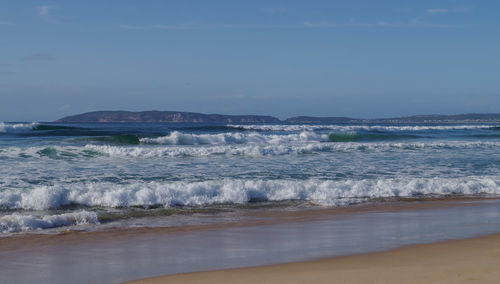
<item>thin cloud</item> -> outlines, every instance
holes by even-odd
[[[11,22],[1,21],[0,20],[0,25],[7,26],[14,26],[15,24]]]
[[[351,27],[370,27],[375,26],[375,24],[365,23],[357,23],[353,22],[343,23],[320,22],[303,22],[302,25],[303,27],[312,28],[330,28]]]
[[[148,25],[144,26],[138,25],[122,24],[117,26],[123,29],[132,30],[204,30],[227,29],[254,29],[277,28],[287,28],[296,27],[298,26],[286,25],[270,25],[248,24],[209,24],[187,23],[178,24],[164,25],[165,24]]]
[[[285,13],[289,10],[285,8],[263,8],[262,10],[261,8],[262,12],[269,14],[280,14]]]
[[[291,26],[277,25],[271,25],[249,24],[205,24],[187,23],[182,24],[168,25],[154,25],[150,27],[154,29],[171,30],[199,30],[228,29],[254,29],[277,28],[286,28]]]
[[[400,8],[395,8],[393,11],[396,13],[409,13],[413,10],[410,8],[406,8],[398,7]]]
[[[50,14],[55,8],[54,6],[47,5],[37,6],[38,13],[40,16],[45,17],[49,16]]]
[[[427,13],[434,14],[441,14],[448,13],[449,11],[448,9],[440,8],[433,8],[431,9],[427,9]]]
[[[429,14],[437,14],[456,13],[464,13],[469,12],[472,10],[472,6],[460,5],[462,6],[457,6],[453,8],[447,9],[449,8],[436,8],[428,9],[425,11]]]
[[[454,27],[449,25],[437,24],[423,22],[416,18],[410,22],[389,22],[381,21],[372,23],[366,22],[347,22],[343,23],[321,22],[312,22],[308,21],[297,24],[280,25],[254,24],[205,24],[189,23],[165,25],[161,24],[151,25],[143,25],[145,26],[138,25],[122,24],[117,27],[128,30],[207,30],[230,29],[286,29],[309,28],[385,28],[383,27],[391,28],[418,27],[439,28]]]
[[[392,28],[419,27],[438,28],[452,27],[453,26],[438,24],[428,23],[422,22],[417,19],[415,19],[410,22],[386,22],[382,21],[373,23],[349,22],[345,23],[339,23],[321,22],[317,23],[313,22],[304,22],[302,25],[307,28],[358,28],[356,27],[363,28],[385,28],[383,27]]]
[[[48,54],[36,53],[38,54],[33,54],[22,59],[24,61],[30,62],[39,61],[53,61],[56,59],[54,55]]]
[[[70,104],[66,104],[61,106],[57,109],[60,111],[66,111],[70,109],[71,107],[71,105]]]
[[[396,13],[408,13],[412,12],[412,9],[410,8],[403,8],[399,7],[401,8],[395,8],[393,11]]]
[[[48,5],[44,5],[36,7],[39,16],[46,21],[53,24],[63,24],[59,20],[53,17],[53,11],[57,9],[57,7]]]
[[[139,30],[144,29],[144,26],[131,25],[127,24],[121,24],[117,26],[123,29],[132,30]]]

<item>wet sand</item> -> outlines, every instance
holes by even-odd
[[[421,245],[415,245],[384,252],[338,257],[313,261],[256,267],[181,274],[140,280],[126,283],[137,284],[182,283],[186,284],[197,283],[286,283],[290,284],[297,283],[500,283],[500,234],[496,234],[478,238]]]
[[[341,207],[314,207],[301,209],[283,210],[242,210],[239,218],[232,222],[220,222],[198,225],[188,225],[164,227],[152,227],[118,228],[99,231],[78,231],[69,229],[56,234],[16,234],[0,238],[0,251],[19,250],[28,250],[34,247],[40,247],[61,244],[69,245],[77,243],[130,238],[137,236],[142,236],[169,233],[178,233],[194,231],[202,231],[229,228],[248,227],[288,223],[324,220],[355,214],[362,214],[392,212],[424,210],[441,209],[468,206],[482,206],[483,202],[492,201],[500,202],[500,198],[457,197],[453,198],[428,198],[419,200],[413,199],[400,199],[392,201],[384,201],[377,203],[365,203]],[[202,216],[201,218],[210,218],[210,216]]]
[[[224,223],[166,228],[142,228],[96,232],[71,232],[54,235],[28,235],[0,238],[0,270],[1,280],[7,283],[67,283],[68,279],[73,283],[115,283],[148,277],[191,272],[256,266],[305,261],[330,257],[385,251],[408,245],[437,242],[452,239],[463,239],[496,233],[500,233],[500,199],[459,199],[454,200],[386,202],[339,208],[280,211],[273,210],[241,212],[252,216],[243,223]],[[306,263],[292,265],[310,265]]]

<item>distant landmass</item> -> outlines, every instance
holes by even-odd
[[[466,123],[496,123],[500,122],[500,113],[470,113],[466,114],[446,115],[419,115],[404,117],[393,118],[383,119],[370,119],[371,122],[376,123],[391,123],[395,122],[400,123],[453,123],[457,122]]]
[[[359,119],[343,117],[319,117],[299,116],[286,119],[285,122],[290,123],[302,123],[319,124],[323,123],[327,124],[336,123],[458,123],[456,122],[464,123],[500,123],[500,113],[483,114],[473,113],[468,114],[446,115],[419,115],[403,117],[372,119]]]
[[[148,111],[140,112],[118,111],[96,111],[65,117],[58,120],[55,122],[70,123],[154,123],[202,123],[225,124],[251,124],[274,123],[278,123],[282,122],[278,118],[270,116],[248,115],[233,115],[207,114],[188,112],[166,111]]]
[[[325,124],[346,123],[351,123],[361,121],[358,119],[343,117],[320,117],[302,116],[298,116],[296,117],[288,118],[283,122],[290,123],[298,123],[313,124],[317,124],[321,123]]]
[[[253,124],[278,123],[328,124],[341,123],[500,123],[500,113],[484,114],[472,113],[468,114],[446,115],[420,115],[404,117],[373,119],[360,119],[344,117],[322,117],[300,116],[289,118],[283,121],[273,116],[249,115],[233,115],[207,114],[188,112],[166,111],[147,111],[141,112],[119,111],[96,111],[65,117],[55,121],[61,123],[167,123],[234,124]]]

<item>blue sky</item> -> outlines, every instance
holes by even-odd
[[[500,112],[500,1],[360,1],[215,1],[168,0],[160,1],[119,0],[113,1],[16,1],[1,0],[0,5],[0,121],[50,121],[66,115],[97,110],[173,110],[231,114],[267,114],[283,118],[300,115],[364,117],[368,118],[431,113]]]

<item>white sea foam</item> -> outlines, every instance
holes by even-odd
[[[450,141],[446,142],[386,143],[321,143],[317,142],[290,144],[264,145],[214,145],[202,147],[185,146],[167,147],[136,147],[86,145],[87,149],[113,157],[126,157],[143,158],[166,157],[175,157],[188,156],[197,157],[215,155],[252,156],[266,156],[295,155],[319,152],[346,152],[369,151],[397,151],[420,150],[447,149],[495,149],[500,147],[500,142],[474,141]]]
[[[66,159],[84,157],[93,157],[103,153],[92,152],[91,147],[77,146],[58,146],[52,145],[50,146],[19,147],[17,146],[4,148],[0,148],[0,157],[19,158],[41,158],[62,159]]]
[[[214,145],[203,147],[184,146],[168,147],[128,147],[114,146],[92,145],[86,145],[87,149],[100,153],[110,157],[122,157],[145,158],[176,157],[183,157],[187,156],[194,157],[201,157],[213,155],[249,156],[275,156],[291,154],[301,154],[324,151],[331,151],[331,146],[319,143],[309,143],[301,145]]]
[[[499,126],[491,125],[441,125],[419,126],[395,126],[373,125],[227,125],[231,127],[250,130],[269,131],[284,131],[288,132],[295,131],[305,131],[328,130],[333,130],[343,132],[347,132],[360,130],[371,131],[414,131],[437,130],[462,130],[483,129],[487,129]]]
[[[12,123],[0,122],[0,132],[5,132],[18,131],[29,130],[34,129],[32,128],[38,125],[38,123],[37,122],[27,123]]]
[[[438,195],[461,194],[469,195],[482,194],[500,194],[500,176],[483,176],[479,177],[447,178],[417,178],[325,180],[310,179],[306,180],[253,180],[227,179],[214,181],[192,182],[135,182],[124,184],[119,184],[106,182],[90,183],[76,183],[64,185],[48,186],[39,186],[29,190],[12,189],[0,192],[0,207],[12,209],[24,209],[45,210],[75,203],[90,206],[118,207],[137,206],[154,206],[158,205],[166,207],[177,205],[207,205],[221,203],[231,203],[244,204],[254,199],[275,201],[290,200],[305,200],[324,205],[340,205],[364,198],[399,197],[409,197],[417,195]]]
[[[104,158],[108,157],[115,158],[151,158],[174,157],[201,157],[213,155],[248,156],[252,157],[265,156],[294,155],[322,152],[348,152],[371,151],[402,151],[425,150],[460,149],[494,150],[500,147],[500,141],[454,141],[402,142],[397,143],[379,142],[369,142],[365,143],[349,142],[338,143],[313,141],[307,142],[296,141],[285,143],[245,144],[197,145],[167,145],[133,146],[90,145],[82,146],[62,146],[10,147],[0,149],[0,157],[19,158],[71,159],[92,158]]]
[[[318,142],[327,142],[329,139],[327,134],[319,134],[309,131],[303,131],[297,134],[279,135],[263,135],[259,133],[231,133],[209,134],[191,134],[174,131],[170,135],[156,138],[144,138],[140,139],[141,143],[150,144],[182,145],[216,145],[239,144],[244,144],[248,143],[257,144],[279,144],[295,142],[307,142],[311,141]]]
[[[17,213],[0,217],[0,233],[13,232],[26,231],[61,227],[68,226],[88,224],[95,224],[99,223],[97,215],[95,212],[84,211],[75,212],[55,215],[33,216],[35,215],[25,215]]]

